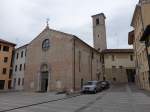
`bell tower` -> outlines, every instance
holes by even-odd
[[[94,48],[101,52],[102,50],[107,49],[106,36],[106,32],[105,21],[106,17],[105,17],[104,13],[99,13],[101,14],[97,14],[92,16],[93,24],[93,36]]]

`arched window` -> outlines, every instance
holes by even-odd
[[[43,50],[47,50],[50,46],[50,44],[49,39],[45,39],[42,44],[42,48]]]
[[[18,80],[18,85],[20,86],[21,79],[19,77]]]

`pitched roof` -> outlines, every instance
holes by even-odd
[[[46,26],[42,31],[42,32],[37,35],[33,40],[29,42],[29,44],[36,39],[40,37],[40,35],[47,31],[51,31],[56,32],[69,36],[73,37],[74,35],[67,33],[66,33],[56,30],[49,28],[49,26]]]
[[[139,4],[137,4],[135,8],[134,12],[131,23],[131,26],[135,26],[134,25],[135,18],[138,12],[139,10],[140,12],[141,5]]]
[[[0,43],[9,44],[15,46],[17,45],[13,43],[2,39],[0,37]]]
[[[85,42],[81,39],[75,35],[63,32],[57,30],[51,29],[49,30],[57,32],[64,34],[65,35],[71,36],[73,39],[76,39],[83,43],[84,44],[89,47],[93,50],[98,53],[100,53],[100,52]]]
[[[28,44],[26,44],[17,48],[15,49],[17,50],[28,46]]]
[[[102,15],[106,20],[106,17],[104,13],[101,13],[93,15],[91,17],[99,16]]]
[[[92,50],[98,52],[96,53],[100,53],[100,52],[88,44],[78,37],[72,34],[67,33],[60,31],[52,29],[47,26],[46,27],[37,37],[32,40],[29,44],[37,38],[44,32],[47,31],[51,31],[60,33],[67,36],[70,36],[71,39],[76,39],[83,43],[85,45],[91,48]]]
[[[99,54],[100,54],[100,52],[85,42],[81,39],[74,35],[73,38],[73,39],[77,39],[78,40],[88,47],[91,48],[91,49]]]
[[[133,53],[135,51],[132,49],[106,49],[101,52],[105,54],[108,53]]]

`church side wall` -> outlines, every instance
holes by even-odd
[[[97,74],[101,69],[100,62],[99,58],[100,60],[100,53],[95,52],[91,47],[89,47],[81,42],[80,41],[76,41],[75,48],[75,82],[76,88],[77,90],[81,89],[82,85],[87,81],[91,80],[95,80],[99,79],[97,78]],[[92,53],[93,51],[93,55],[92,57]]]

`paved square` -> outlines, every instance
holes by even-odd
[[[133,85],[122,85],[120,86],[114,86],[112,87],[108,90],[97,94],[83,95],[57,101],[49,102],[37,105],[29,106],[30,107],[25,107],[9,111],[7,112],[150,112],[150,93],[140,90],[139,90]],[[18,106],[29,105],[35,103],[57,99],[65,98],[66,96],[62,94],[63,95],[57,95],[54,93],[28,93],[20,92],[22,93],[16,92],[18,93],[1,93],[0,96],[0,112],[1,112],[6,109],[9,109],[14,108]]]

